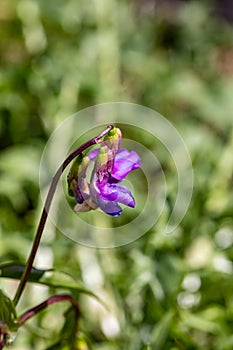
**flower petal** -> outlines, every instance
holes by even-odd
[[[111,201],[103,199],[101,196],[97,195],[95,199],[96,199],[96,203],[100,208],[102,210],[106,213],[112,216],[118,216],[121,214],[122,210],[120,206],[114,201]]]
[[[100,189],[101,194],[100,195],[103,199],[112,201],[119,202],[123,204],[128,206],[133,207],[135,206],[135,202],[134,198],[129,190],[124,186],[116,184],[108,184],[101,188]]]
[[[121,133],[119,129],[114,128],[113,132],[106,136],[101,144],[100,149],[94,149],[87,154],[86,159],[88,160],[87,165],[89,161],[94,161],[94,167],[91,174],[90,185],[86,179],[86,168],[84,165],[84,170],[80,165],[80,171],[76,173],[74,179],[78,184],[80,186],[73,186],[76,199],[78,203],[75,207],[75,211],[90,211],[88,210],[99,208],[106,213],[113,216],[119,216],[123,210],[118,203],[118,202],[131,207],[135,207],[135,201],[130,191],[124,186],[117,184],[117,182],[123,179],[133,170],[141,167],[141,160],[138,154],[134,151],[129,151],[123,148],[119,149],[121,138]]]
[[[88,195],[89,193],[89,186],[86,180],[86,174],[89,163],[90,163],[89,158],[80,154],[75,159],[69,172],[67,177],[68,189],[68,194],[73,197],[75,197],[76,201],[81,205]]]
[[[117,202],[119,202],[130,207],[134,208],[135,206],[135,202],[134,198],[129,190],[124,186],[118,185],[116,184],[118,196],[117,198]]]
[[[81,204],[77,203],[74,208],[74,211],[77,212],[86,212],[91,210],[92,208],[87,204],[89,203],[84,202]]]
[[[89,152],[87,156],[88,156],[88,157],[91,161],[95,161],[97,156],[99,152],[99,149],[93,149],[93,150]]]
[[[110,181],[108,182],[114,182],[114,179],[120,181],[125,178],[128,174],[128,173],[137,168],[141,167],[141,160],[138,154],[134,151],[129,152],[128,150],[124,149],[120,149],[116,155],[114,163],[113,170],[111,174],[111,178],[113,178],[113,181],[110,178]]]

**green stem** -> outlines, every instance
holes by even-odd
[[[104,131],[94,138],[93,138],[82,145],[70,154],[64,161],[60,166],[52,179],[52,180],[47,196],[38,227],[37,230],[30,254],[28,258],[27,262],[15,295],[13,302],[15,306],[17,305],[27,282],[34,261],[40,242],[41,238],[47,219],[49,210],[50,210],[52,200],[54,196],[58,182],[63,172],[72,160],[80,154],[86,149],[93,145],[98,143],[103,137],[106,134],[111,130],[113,126],[109,125]]]

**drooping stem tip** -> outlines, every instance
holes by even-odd
[[[27,261],[25,267],[24,271],[14,297],[13,302],[15,306],[17,305],[27,282],[36,255],[44,229],[46,223],[52,200],[54,196],[57,186],[59,180],[65,168],[69,165],[71,161],[85,150],[94,144],[98,144],[103,137],[113,128],[113,125],[108,125],[105,130],[95,137],[83,144],[71,153],[63,162],[60,166],[52,179],[51,183],[46,199],[40,220],[38,226],[31,250]]]

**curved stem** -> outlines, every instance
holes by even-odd
[[[55,303],[60,302],[69,301],[72,305],[74,309],[76,314],[76,318],[78,319],[80,313],[78,304],[75,298],[70,295],[66,294],[61,294],[59,295],[54,295],[48,298],[48,299],[41,303],[28,310],[19,317],[19,327],[21,327],[27,320],[36,315],[36,314],[44,309],[49,306]]]
[[[70,154],[64,161],[60,166],[52,179],[52,180],[46,199],[45,203],[40,220],[35,237],[24,271],[14,297],[13,302],[15,306],[18,304],[20,298],[25,286],[29,276],[35,257],[36,253],[38,249],[43,231],[46,223],[52,200],[54,196],[57,186],[59,180],[63,172],[72,160],[80,154],[86,149],[95,144],[99,143],[102,137],[106,134],[111,130],[113,126],[109,125],[104,131],[94,138],[93,138],[82,145]]]

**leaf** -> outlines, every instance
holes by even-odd
[[[202,332],[204,332],[212,334],[220,334],[222,330],[220,324],[214,320],[214,321],[206,319],[203,314],[194,314],[189,312],[183,309],[181,313],[182,321],[185,325],[187,327],[198,330]]]
[[[76,349],[76,335],[78,328],[78,323],[77,314],[73,308],[71,307],[66,311],[64,315],[65,317],[65,322],[61,331],[61,336],[59,340],[54,344],[48,348],[46,349],[48,350],[63,349],[72,350]]]
[[[0,265],[0,277],[10,278],[15,279],[20,279],[25,268],[24,265],[20,265],[12,263],[7,263],[9,264],[4,264]],[[32,268],[29,278],[29,281],[32,282],[37,282],[42,276],[46,270]]]
[[[13,336],[10,334],[15,332],[18,330],[19,324],[17,314],[14,306],[13,303],[9,297],[1,290],[0,291],[0,349],[1,349],[6,345],[10,345],[12,342]]]
[[[155,350],[163,349],[163,347],[165,343],[168,336],[170,325],[171,327],[171,322],[174,315],[173,311],[168,311],[161,320],[155,327],[152,333],[151,340],[151,345],[152,345],[157,349]]]
[[[16,311],[12,301],[11,300],[1,289],[0,291],[0,325],[2,321],[5,324],[9,330],[10,331],[14,332],[17,331],[18,327],[18,319]]]
[[[96,295],[85,287],[81,282],[76,279],[71,275],[67,273],[52,269],[40,269],[32,268],[29,277],[28,282],[37,283],[48,286],[49,287],[66,289],[80,293],[83,293],[91,296],[95,298],[100,302],[104,304]],[[24,265],[17,264],[11,263],[0,265],[0,277],[16,279],[20,279],[24,270]]]

